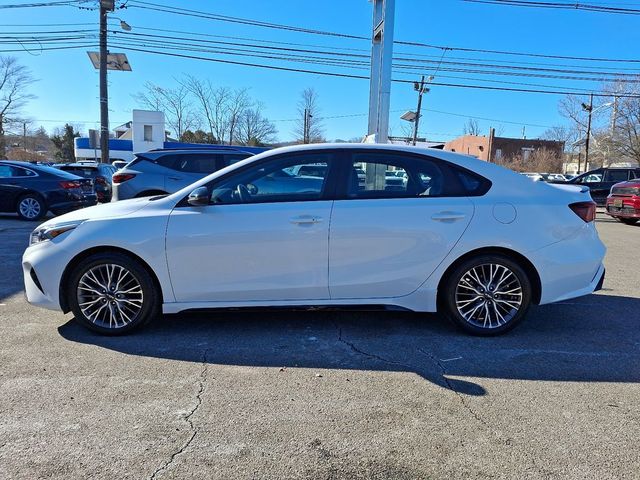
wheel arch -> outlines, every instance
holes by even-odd
[[[65,268],[60,281],[59,296],[59,303],[61,308],[64,313],[68,313],[70,310],[68,299],[68,283],[70,275],[78,264],[86,258],[97,253],[119,253],[125,255],[138,262],[150,275],[157,290],[159,296],[160,304],[164,303],[163,296],[163,292],[158,277],[154,271],[144,259],[132,252],[123,248],[112,246],[98,246],[87,249],[81,252],[71,259]]]
[[[26,196],[32,195],[40,198],[43,202],[46,208],[48,208],[47,199],[45,195],[40,192],[36,190],[30,188],[22,191],[15,196],[13,208],[14,210],[18,207],[20,200]]]
[[[449,265],[441,277],[438,286],[438,302],[440,302],[440,297],[442,290],[441,286],[445,283],[452,271],[462,263],[478,255],[499,254],[509,257],[517,262],[525,271],[531,282],[532,292],[532,298],[531,300],[533,304],[539,304],[541,299],[542,292],[542,288],[540,276],[534,265],[522,254],[514,250],[502,247],[484,247],[467,252]]]

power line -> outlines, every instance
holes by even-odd
[[[40,2],[34,3],[10,4],[4,5],[0,5],[0,9],[6,9],[27,8],[44,7],[67,6],[75,6],[82,3],[84,3],[88,0],[63,0],[61,1]]]
[[[477,3],[498,5],[505,6],[510,6],[534,8],[573,10],[581,10],[593,12],[615,14],[636,15],[640,15],[640,9],[615,7],[593,4],[585,4],[577,2],[566,3],[558,2],[549,2],[518,0],[462,0],[469,3]]]
[[[130,0],[129,8],[136,8],[149,9],[163,12],[196,17],[211,20],[221,21],[275,29],[293,31],[297,32],[370,41],[369,37],[338,32],[303,28],[291,25],[272,23],[237,17],[219,15],[201,11],[175,7],[137,0]],[[523,52],[444,46],[411,41],[396,40],[393,44],[412,46],[435,49],[481,53],[488,53],[501,55],[524,56],[542,58],[571,60],[628,63],[640,63],[640,59],[614,59],[593,57],[544,54],[529,52]]]
[[[209,61],[217,63],[237,65],[276,70],[344,78],[348,78],[369,80],[369,76],[304,69],[237,61],[192,55],[164,52],[133,47],[126,45],[117,45],[118,47],[139,52],[158,55]],[[430,82],[430,85],[458,88],[487,90],[508,91],[512,92],[550,94],[559,95],[574,95],[579,93],[574,91],[523,89],[525,88],[517,88],[497,87],[481,85],[458,84],[439,82]],[[640,98],[640,94],[622,92],[615,95],[621,97]],[[415,80],[405,79],[393,79],[394,82],[402,83],[413,84]],[[594,93],[593,95],[597,97],[610,97],[612,94],[604,93]]]

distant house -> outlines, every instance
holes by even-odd
[[[524,139],[492,136],[464,135],[448,142],[444,146],[444,150],[471,155],[488,162],[500,162],[501,159],[519,157],[526,161],[531,153],[537,150],[544,149],[557,153],[558,158],[562,156],[564,151],[564,142],[558,141],[535,139]]]

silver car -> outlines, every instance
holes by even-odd
[[[136,154],[136,158],[114,174],[112,178],[112,201],[173,193],[220,169],[249,157],[252,153],[238,149],[192,149],[174,150],[168,149],[156,150]]]

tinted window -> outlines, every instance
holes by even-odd
[[[628,170],[607,170],[605,177],[605,181],[612,182],[620,182],[628,180]]]
[[[370,153],[357,153],[352,156],[352,160],[348,169],[347,198],[395,198],[441,196],[453,194],[455,189],[459,194],[459,182],[445,165],[426,158],[407,156],[393,152],[374,152]],[[401,177],[386,175],[389,170],[401,172]],[[454,182],[457,188],[452,189]]]
[[[179,156],[178,160],[174,168],[175,170],[193,173],[202,173],[207,174],[212,173],[219,169],[218,167],[219,155],[209,154],[184,154]]]
[[[157,164],[167,168],[174,169],[178,159],[178,155],[165,155],[158,158],[154,161],[153,162]],[[139,157],[143,159],[145,158],[143,157]],[[130,164],[131,165],[134,163]]]
[[[62,167],[63,170],[76,175],[86,178],[92,178],[96,176],[98,172],[96,168],[86,167],[64,166],[66,167]]]
[[[226,166],[231,165],[247,158],[251,156],[250,154],[225,154],[224,156],[223,154],[224,162],[224,166]]]
[[[36,173],[28,169],[21,168],[19,167],[12,167],[14,177],[32,177],[37,175]]]
[[[0,165],[0,178],[7,178],[12,176],[12,168],[7,165]]]
[[[293,155],[273,160],[244,170],[213,185],[212,194],[212,203],[221,204],[256,203],[318,200],[322,197],[326,183],[330,162],[331,154],[326,153]],[[305,165],[314,165],[325,172],[320,176],[304,176],[297,173]]]

